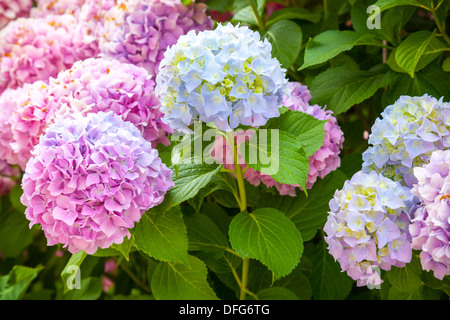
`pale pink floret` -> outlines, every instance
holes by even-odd
[[[80,27],[76,18],[68,13],[63,15],[49,15],[43,18],[20,18],[11,22],[4,28],[0,30],[0,94],[7,88],[16,88],[39,80],[46,81],[52,76],[56,76],[59,71],[67,69],[76,61],[98,55],[98,47],[90,41],[86,42],[80,33]]]
[[[157,75],[159,65],[164,56],[167,47],[175,44],[180,36],[185,34],[192,30],[201,31],[212,29],[214,22],[206,13],[207,5],[193,2],[187,6],[179,0],[118,0],[116,5],[106,13],[104,27],[99,32],[101,36],[100,41],[100,50],[103,55],[112,57],[124,62],[132,63],[145,68],[153,76]]]
[[[0,0],[0,29],[7,25],[11,21],[16,19],[20,17],[26,17],[30,14],[30,10],[33,5],[33,0]]]
[[[44,132],[48,124],[52,122],[55,114],[54,104],[50,103],[47,94],[47,85],[41,81],[37,81],[31,84],[27,83],[22,87],[15,89],[7,89],[4,93],[0,95],[0,159],[5,159],[8,163],[19,166],[24,170],[32,149],[39,141],[40,137]]]

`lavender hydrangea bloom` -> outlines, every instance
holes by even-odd
[[[11,22],[4,28],[0,30],[0,94],[7,88],[14,89],[21,86],[25,83],[32,83],[39,80],[46,81],[51,77],[56,76],[59,71],[67,69],[76,61],[98,55],[98,48],[90,42],[86,42],[79,32],[80,27],[76,18],[68,13],[63,15],[49,15],[44,18],[20,18]]]
[[[409,229],[412,237],[412,248],[416,250],[420,250],[420,258],[423,269],[428,271],[432,270],[435,277],[442,280],[446,275],[450,275],[450,150],[443,151],[439,150],[432,153],[428,164],[414,168],[414,174],[418,181],[413,187],[411,191],[420,200],[420,204],[415,213]]]
[[[442,150],[450,147],[450,103],[443,102],[443,97],[439,100],[427,95],[418,97],[401,96],[394,104],[387,107],[372,127],[372,132],[369,138],[370,147],[363,153],[363,171],[368,172],[374,170],[388,177],[401,182],[410,187],[417,181],[413,173],[413,168],[429,161],[431,153],[435,150]]]
[[[408,188],[375,172],[365,173],[359,171],[350,180],[346,181],[342,189],[337,191],[329,203],[330,211],[324,230],[326,234],[325,240],[328,244],[329,253],[340,263],[342,268],[352,279],[356,280],[358,286],[364,286],[370,284],[379,285],[382,281],[375,269],[390,270],[391,266],[402,267],[411,260],[412,254],[408,229],[410,221],[408,213],[411,207],[412,195]]]
[[[31,225],[40,224],[47,238],[48,245],[62,243],[72,254],[82,250],[89,254],[95,253],[98,248],[107,248],[114,244],[121,244],[125,236],[130,237],[130,230],[146,210],[161,203],[166,193],[174,184],[171,178],[171,171],[160,160],[157,150],[152,148],[150,143],[144,139],[137,128],[131,122],[125,122],[112,112],[100,112],[86,115],[74,114],[73,118],[66,119],[60,118],[49,127],[33,151],[32,156],[26,167],[22,182],[23,194],[20,201],[27,207],[25,214]]]
[[[92,58],[76,62],[70,69],[60,72],[56,78],[50,80],[48,92],[48,96],[52,104],[56,104],[55,111],[56,116],[66,116],[76,112],[87,113],[103,111],[111,111],[121,116],[123,120],[132,122],[140,131],[145,139],[151,142],[155,148],[160,142],[167,146],[170,142],[167,135],[174,131],[160,119],[164,116],[160,110],[160,103],[154,92],[155,83],[145,69],[128,63],[122,63],[113,59]]]
[[[99,29],[100,36],[100,48],[103,55],[143,67],[153,76],[157,74],[160,62],[167,47],[173,45],[179,37],[190,31],[200,31],[212,29],[214,22],[206,13],[206,4],[193,2],[187,6],[179,0],[120,0],[106,13],[104,27]]]
[[[177,43],[166,51],[156,79],[156,92],[161,98],[162,110],[165,115],[164,120],[177,130],[190,132],[189,126],[195,121],[213,122],[218,129],[224,131],[236,128],[240,125],[259,126],[264,125],[269,118],[280,116],[278,109],[281,105],[287,81],[285,71],[277,60],[271,56],[271,46],[267,39],[261,41],[259,33],[251,30],[247,27],[234,26],[230,23],[224,25],[219,24],[215,30],[197,33],[191,32],[179,38]]]
[[[26,17],[30,14],[30,10],[33,5],[33,0],[13,0],[15,1],[7,0],[0,0],[0,29],[7,25],[11,21],[16,19],[20,17]]]

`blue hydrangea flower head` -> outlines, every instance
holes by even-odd
[[[370,146],[363,154],[363,172],[369,172],[374,170],[390,178],[400,182],[410,187],[417,181],[413,173],[413,168],[429,161],[432,151],[450,148],[450,103],[444,102],[428,95],[419,97],[401,96],[394,104],[387,107],[373,125],[369,141]]]
[[[192,31],[180,37],[175,45],[167,48],[156,78],[156,93],[161,99],[161,111],[165,114],[163,121],[169,124],[175,130],[190,132],[188,127],[195,121],[201,121],[207,123],[213,122],[216,127],[223,131],[231,130],[241,125],[247,125],[257,127],[265,124],[270,118],[279,116],[279,111],[287,83],[286,70],[282,68],[278,60],[271,56],[272,46],[266,39],[262,40],[259,34],[244,26],[235,26],[230,23],[225,25],[219,24],[215,30],[208,30],[197,33]]]

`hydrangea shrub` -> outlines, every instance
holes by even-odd
[[[412,1],[322,1],[108,0],[0,1],[0,300],[35,299],[74,299],[111,300],[126,299],[171,300],[175,306],[161,310],[167,317],[192,314],[194,307],[178,300],[231,300],[449,300],[449,280],[449,128],[450,38],[446,26],[450,5],[448,0]],[[279,317],[292,304],[277,308],[270,302],[234,305],[232,313]]]

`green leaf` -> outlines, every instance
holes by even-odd
[[[33,242],[33,230],[29,226],[29,222],[22,211],[14,208],[13,208],[8,212],[5,211],[1,213],[0,230],[0,250],[5,258],[10,257],[16,257],[22,253],[24,249],[28,247]]]
[[[350,292],[353,285],[353,281],[346,273],[341,271],[341,268],[338,262],[336,262],[328,251],[326,242],[322,239],[317,245],[311,254],[312,266],[313,266],[312,271],[309,277],[313,293],[313,297],[317,300],[342,300],[346,298]]]
[[[45,266],[40,266],[33,268],[27,267],[25,266],[15,265],[10,272],[6,275],[0,277],[0,300],[17,300],[22,299],[23,296],[31,283],[38,275]]]
[[[103,287],[101,278],[92,277],[88,277],[81,280],[79,289],[74,289],[67,292],[61,295],[60,293],[57,297],[57,300],[98,300],[102,292]]]
[[[299,298],[290,290],[286,288],[282,287],[270,287],[272,288],[267,288],[259,291],[257,294],[259,300],[299,300]]]
[[[20,184],[16,184],[11,191],[10,190],[9,197],[11,202],[12,208],[14,208],[18,211],[22,213],[24,213],[26,209],[26,208],[22,203],[20,200],[21,196],[22,196],[23,192],[22,188]]]
[[[294,136],[287,132],[279,130],[270,130],[266,131],[258,130],[249,141],[240,145],[241,152],[247,164],[252,168],[256,170],[269,175],[273,177],[276,182],[290,184],[299,184],[305,191],[306,182],[309,170],[309,163],[308,158],[305,152],[302,148],[301,142]]]
[[[355,46],[360,45],[371,45],[380,46],[382,42],[378,39],[376,34],[358,34],[357,32],[348,30],[343,31],[337,30],[328,30],[309,40],[306,46],[304,60],[304,64],[298,69],[301,70],[325,62],[335,57],[342,52],[350,50]]]
[[[317,12],[313,12],[307,9],[298,7],[291,8],[286,8],[278,10],[272,13],[267,22],[265,27],[267,27],[279,21],[284,20],[305,20],[314,23],[318,23],[321,18],[321,14]]]
[[[317,76],[313,81],[310,87],[312,98],[311,103],[325,105],[337,115],[345,112],[355,105],[360,103],[373,96],[377,90],[388,85],[390,81],[390,73],[370,71],[351,71],[345,66],[330,68]]]
[[[310,284],[308,279],[306,275],[302,271],[302,263],[300,263],[294,270],[291,274],[278,280],[273,283],[273,286],[283,287],[288,289],[294,293],[300,300],[310,300],[312,296],[312,292]]]
[[[276,118],[268,125],[267,129],[277,129],[285,131],[297,138],[300,143],[300,145],[303,149],[308,157],[314,154],[323,144],[325,135],[324,128],[326,121],[319,120],[308,114],[299,111],[289,110],[281,115],[280,117]]]
[[[234,22],[242,22],[246,24],[253,25],[257,25],[258,23],[252,9],[250,5],[249,5],[235,11],[235,13],[232,18],[231,20]]]
[[[444,60],[444,61],[442,65],[443,70],[446,72],[450,72],[450,56],[448,57]]]
[[[442,68],[431,63],[430,65],[416,73],[414,79],[405,74],[395,73],[388,90],[383,95],[383,99],[382,104],[385,106],[392,104],[402,95],[416,96],[420,96],[427,94],[439,99],[442,97],[446,100],[450,99],[450,74],[442,70]]]
[[[277,58],[283,67],[287,69],[291,66],[299,54],[302,43],[302,32],[300,27],[295,22],[288,20],[280,20],[271,25],[263,37],[266,37],[272,45],[272,55]]]
[[[329,206],[329,202],[334,195],[335,191],[341,188],[347,179],[343,173],[338,170],[331,173],[322,180],[318,180],[309,192],[307,197],[303,194],[297,195],[296,205],[291,208],[295,209],[288,216],[294,223],[300,231],[305,241],[311,240],[316,234],[318,229],[324,226],[328,216]]]
[[[303,241],[309,241],[314,237],[318,229],[324,226],[328,216],[329,206],[329,202],[337,189],[340,189],[348,178],[339,169],[327,175],[324,179],[319,179],[308,192],[308,196],[301,193],[294,197],[277,195],[271,196],[262,196],[258,207],[272,207],[284,213],[294,223],[301,233]]]
[[[196,214],[184,217],[187,228],[189,243],[189,251],[200,251],[202,255],[208,256],[214,259],[218,259],[224,254],[225,250],[229,247],[227,238],[212,220],[207,215],[198,213]]]
[[[177,173],[173,172],[172,178],[175,183],[175,187],[171,188],[166,194],[163,203],[149,210],[152,212],[161,213],[183,202],[192,198],[198,194],[199,190],[206,186],[210,181],[212,177],[220,171],[220,165],[196,164],[181,164]]]
[[[81,265],[87,256],[86,251],[79,251],[71,256],[65,267],[61,273],[61,277],[63,281],[63,289],[64,287],[63,293],[67,293],[68,291],[73,290],[76,285],[76,281],[77,281],[81,278],[80,269]]]
[[[380,21],[381,29],[374,28],[370,30],[367,26],[368,15],[367,10],[369,6],[373,4],[374,0],[358,0],[352,8],[351,13],[352,27],[359,33],[370,33],[379,34],[381,38],[386,40],[393,45],[398,45],[400,42],[400,33],[404,26],[410,19],[416,10],[416,7],[406,6],[401,6],[392,8],[381,14]]]
[[[426,30],[422,30],[409,35],[397,48],[395,52],[395,59],[397,64],[400,69],[407,73],[413,78],[418,63],[423,54],[430,43],[431,40],[435,37],[435,33],[430,33],[432,32]]]
[[[422,283],[421,276],[422,268],[419,259],[414,256],[410,263],[407,263],[405,267],[400,268],[396,267],[393,267],[386,273],[389,281],[395,289],[401,291],[405,293],[411,294],[418,293]]]
[[[272,208],[260,208],[250,213],[242,212],[233,218],[229,228],[229,237],[232,247],[238,254],[244,258],[250,258],[257,259],[273,272],[274,278],[277,279],[287,275],[291,272],[299,262],[303,251],[303,241],[300,233],[292,222],[281,212]]]
[[[132,236],[129,240],[127,237],[124,237],[123,242],[120,244],[114,244],[110,247],[120,252],[128,262],[129,260],[129,255],[133,247],[134,238]]]
[[[416,6],[420,6],[424,5],[419,1],[415,0],[379,0],[373,5],[380,7],[380,11],[383,11],[391,8],[396,6],[409,5]]]
[[[151,282],[151,290],[156,299],[161,300],[215,300],[218,298],[207,282],[207,270],[206,266],[202,261],[195,257],[189,255],[189,267],[183,264],[168,262],[160,262],[154,271]]]
[[[176,206],[160,215],[156,216],[148,213],[144,214],[133,230],[134,244],[137,249],[158,260],[184,263],[188,263],[188,241],[186,227],[184,223],[180,207]]]
[[[434,276],[433,271],[425,271],[421,273],[421,278],[425,285],[433,289],[439,290],[442,291],[450,297],[450,277],[448,276],[444,277],[444,279],[440,280],[435,277]]]

